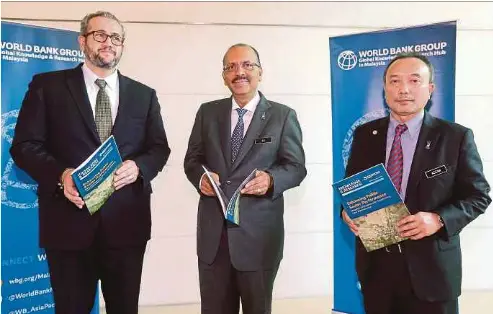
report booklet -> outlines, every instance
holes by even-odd
[[[115,190],[113,183],[114,172],[121,166],[122,160],[114,136],[112,135],[78,167],[73,171],[72,176],[79,193],[84,200],[85,204],[91,215],[98,211]]]
[[[392,182],[383,164],[379,164],[335,183],[333,185],[335,193],[339,198],[345,210],[348,215],[358,227],[359,231],[359,236],[367,251],[373,251],[407,239],[400,237],[397,231],[397,222],[404,217],[410,215],[409,211]]]
[[[204,171],[207,177],[211,183],[221,206],[225,219],[235,224],[240,225],[240,203],[241,191],[248,182],[255,177],[257,169],[254,169],[243,181],[238,187],[235,191],[233,195],[229,201],[227,197],[220,187],[218,183],[214,181],[210,172],[203,164],[202,167]]]

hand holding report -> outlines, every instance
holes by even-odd
[[[202,164],[202,167],[206,175],[212,186],[221,206],[225,219],[229,221],[238,225],[240,224],[239,215],[240,217],[240,209],[239,205],[240,201],[241,191],[244,187],[251,179],[255,177],[256,169],[253,170],[243,181],[238,187],[235,191],[233,195],[229,200],[218,184],[214,179],[210,171]]]
[[[78,167],[73,171],[72,176],[73,180],[91,215],[98,211],[115,190],[113,183],[114,172],[121,166],[122,160],[114,137],[110,136],[105,142]]]
[[[346,213],[358,228],[358,234],[367,251],[375,250],[407,239],[400,236],[397,230],[397,222],[402,218],[410,215],[408,210],[393,184],[383,164],[379,164],[333,184],[334,189],[341,201]]]

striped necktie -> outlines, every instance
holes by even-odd
[[[394,139],[392,145],[387,164],[387,171],[392,181],[398,192],[401,192],[401,188],[403,172],[403,154],[401,142],[401,137],[403,133],[407,130],[407,126],[404,124],[400,124],[396,126]]]

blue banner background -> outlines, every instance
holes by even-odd
[[[384,99],[383,80],[383,73],[391,58],[398,53],[397,48],[409,47],[414,52],[420,52],[428,56],[435,69],[435,79],[436,89],[427,108],[432,115],[452,121],[455,119],[455,71],[456,49],[456,22],[447,22],[416,27],[390,30],[343,36],[330,38],[331,86],[333,141],[333,183],[344,178],[344,172],[351,146],[353,130],[361,124],[388,115],[387,106]],[[355,270],[354,251],[354,236],[341,219],[337,219],[340,214],[340,201],[334,196],[333,212],[334,223],[334,311],[356,314],[364,313],[359,284]]]
[[[26,174],[15,166],[9,153],[19,109],[33,75],[39,73],[70,68],[85,60],[77,41],[78,32],[38,27],[14,23],[2,22],[1,36],[2,54],[1,66],[2,98],[2,129],[1,168],[2,172],[1,217],[2,298],[1,313],[32,313],[37,312],[54,313],[54,306],[45,253],[38,245],[38,207],[36,193],[36,183]],[[93,313],[98,313],[98,302],[96,302]]]

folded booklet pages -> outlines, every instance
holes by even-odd
[[[225,194],[219,186],[219,183],[215,182],[209,170],[203,165],[201,165],[207,177],[211,183],[221,206],[225,219],[235,224],[240,225],[240,201],[241,191],[248,182],[255,177],[257,169],[254,169],[243,181],[238,187],[235,191],[233,195],[229,201]]]
[[[397,229],[397,222],[404,217],[410,214],[392,182],[383,164],[379,164],[333,184],[335,194],[338,195],[347,214],[359,228],[359,236],[367,251],[371,251],[385,247],[392,244],[400,242],[406,239],[399,236]]]
[[[122,160],[114,137],[110,136],[105,142],[78,167],[73,171],[72,176],[73,180],[91,215],[98,211],[111,195],[115,191],[113,183],[114,172],[121,166]]]

